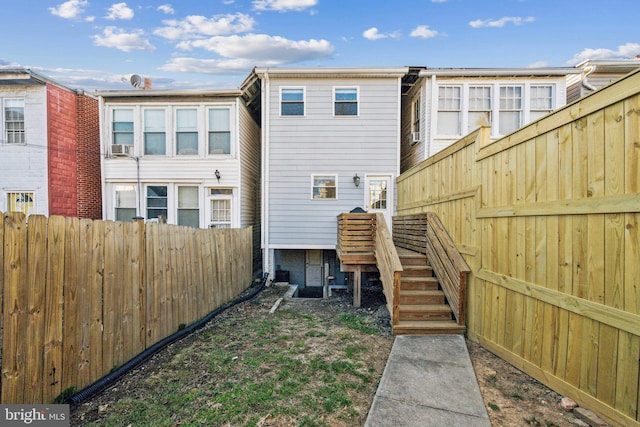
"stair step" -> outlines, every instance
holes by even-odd
[[[408,265],[403,267],[402,277],[433,277],[433,271],[432,267],[424,265],[416,266]]]
[[[401,305],[399,308],[399,320],[449,320],[453,319],[452,309],[446,304],[421,304],[419,305]]]
[[[423,266],[428,265],[427,259],[426,256],[422,255],[414,257],[412,256],[410,257],[402,256],[403,255],[399,256],[400,261],[403,266],[403,267],[408,266]]]
[[[402,276],[400,290],[436,290],[439,288],[439,284],[438,280],[434,277],[406,277]]]
[[[393,333],[396,335],[412,335],[447,334],[464,334],[466,330],[465,325],[458,325],[456,321],[452,320],[447,321],[401,321],[397,324],[393,326]]]
[[[440,290],[400,290],[399,304],[403,306],[408,305],[445,304],[445,298],[444,293]]]

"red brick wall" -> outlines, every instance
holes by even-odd
[[[77,94],[77,113],[76,117],[77,137],[77,195],[78,199],[77,216],[81,218],[102,219],[101,170],[101,164],[99,134],[99,111],[98,100],[83,94]]]
[[[48,159],[49,214],[73,217],[77,216],[77,194],[76,183],[77,179],[76,164],[76,94],[52,85],[47,85],[47,102],[48,142],[49,146]]]

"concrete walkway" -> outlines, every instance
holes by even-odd
[[[384,371],[365,424],[366,427],[452,426],[491,427],[463,336],[457,335],[430,335],[428,336],[397,336]]]

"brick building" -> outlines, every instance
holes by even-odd
[[[68,88],[28,69],[0,69],[0,211],[21,211],[27,214],[59,215],[73,217],[98,219],[102,217],[98,105],[97,99],[80,91]]]

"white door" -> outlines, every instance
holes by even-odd
[[[391,231],[392,226],[393,202],[392,179],[391,175],[366,175],[365,180],[365,204],[367,212],[372,213],[383,213],[389,230]]]
[[[323,250],[312,249],[314,250],[306,250],[306,286],[322,286],[323,275],[322,274],[322,258]]]

